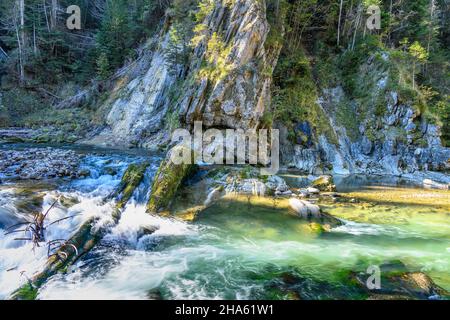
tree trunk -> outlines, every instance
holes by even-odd
[[[50,26],[49,20],[48,18],[47,11],[46,0],[43,0],[43,7],[45,19],[46,19],[47,30],[49,33],[51,29]]]
[[[15,24],[16,33],[18,45],[19,55],[19,79],[20,85],[23,85],[25,81],[25,72],[24,68],[25,60],[25,48],[26,44],[25,23],[25,5],[24,0],[16,0],[17,7],[18,13],[18,19],[16,19]]]
[[[354,31],[352,44],[351,49],[353,52],[356,43],[356,39],[357,33],[359,27],[360,21],[361,23],[362,13],[361,14],[362,9],[361,4],[359,4],[357,10],[357,14],[355,24],[355,29]]]
[[[7,59],[9,57],[5,50],[0,46],[0,51]]]
[[[57,17],[58,1],[56,0],[52,0],[51,9],[51,29],[54,30],[56,29],[57,25]]]
[[[435,5],[434,0],[430,0],[430,22],[428,38],[427,47],[427,56],[429,56],[431,48],[431,42],[433,35],[433,29],[434,23],[433,18],[434,20],[434,15]],[[428,70],[428,61],[425,66],[426,70]]]
[[[34,22],[33,25],[33,51],[35,56],[37,56],[38,51],[37,48],[36,30],[36,26]]]
[[[393,0],[390,0],[389,15],[389,28],[388,39],[389,45],[392,45],[391,40],[391,35],[392,29],[391,31],[392,22],[393,6]]]
[[[337,45],[338,47],[340,43],[340,39],[341,23],[342,14],[343,4],[343,0],[341,0],[340,3],[339,17],[338,26],[337,41]]]

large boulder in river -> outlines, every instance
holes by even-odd
[[[292,210],[301,218],[311,220],[315,222],[318,222],[326,227],[325,229],[330,229],[330,228],[342,225],[342,222],[338,219],[328,214],[321,211],[320,207],[307,201],[296,199],[298,198],[290,198],[289,201],[289,205]]]
[[[311,203],[307,201],[300,200],[295,198],[291,198],[289,201],[290,208],[294,210],[300,217],[305,218],[319,218],[320,216],[320,207]]]
[[[266,187],[270,190],[271,190],[275,193],[281,193],[281,194],[285,193],[289,191],[289,187],[284,179],[278,176],[274,175],[268,178],[266,183]]]
[[[428,275],[422,272],[415,271],[411,271],[400,261],[396,261],[380,265],[380,272],[381,280],[379,289],[369,289],[367,285],[369,274],[364,272],[352,273],[350,277],[351,281],[358,284],[362,288],[367,291],[369,300],[427,300],[431,299],[433,300],[446,299],[450,298],[450,293],[436,284]]]
[[[191,150],[184,146],[179,145],[171,149],[161,164],[153,182],[150,198],[147,207],[147,212],[157,213],[168,209],[176,193],[185,179],[191,175],[195,170],[197,166],[190,161],[192,163],[186,163],[176,164],[172,159],[172,155],[176,152],[187,152],[191,154],[193,153]]]

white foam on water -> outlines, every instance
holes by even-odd
[[[167,286],[172,293],[173,298],[182,297],[181,293],[177,293],[177,290],[186,290],[187,279],[178,275],[189,271],[192,261],[198,259],[211,259],[211,252],[215,248],[204,246],[192,248],[179,247],[161,252],[151,252],[128,250],[127,255],[122,256],[119,264],[108,270],[106,274],[102,275],[91,274],[86,277],[81,277],[77,274],[53,277],[39,292],[39,299],[148,299],[150,290],[158,288],[162,285],[168,283]],[[199,293],[201,290],[199,286],[194,292]]]
[[[148,214],[146,211],[146,206],[143,204],[137,204],[133,199],[126,207],[122,214],[118,224],[113,228],[109,234],[105,236],[105,240],[125,240],[137,247],[138,239],[143,228],[157,228],[151,235],[152,238],[156,237],[173,236],[191,236],[197,234],[197,228],[194,226],[181,221]]]
[[[150,241],[158,241],[165,237],[194,237],[198,235],[198,228],[181,221],[150,215],[146,211],[145,205],[139,204],[132,200],[125,208],[118,223],[104,238],[105,242],[119,243],[125,241],[128,245],[126,252],[117,257],[117,253],[113,251],[106,252],[105,260],[112,260],[120,262],[102,275],[91,274],[86,277],[81,277],[80,270],[67,276],[55,276],[39,292],[39,299],[147,299],[149,290],[158,287],[169,276],[188,271],[188,259],[195,259],[203,254],[211,256],[211,248],[193,249],[183,247],[161,252],[144,252],[144,243]],[[157,229],[151,234],[142,236],[142,228]]]
[[[410,238],[414,237],[419,238],[424,238],[421,234],[408,230],[407,231],[397,227],[390,225],[382,225],[363,223],[356,222],[345,220],[341,220],[345,223],[343,225],[333,228],[330,232],[338,233],[342,233],[349,234],[357,236],[365,235],[380,236],[391,236],[399,238]]]
[[[138,191],[123,212],[119,221],[104,238],[105,244],[84,261],[80,261],[68,274],[53,276],[39,291],[38,299],[146,299],[154,297],[156,291],[161,291],[165,298],[178,299],[251,299],[256,291],[263,290],[262,284],[249,279],[246,274],[264,272],[264,266],[271,265],[282,268],[296,267],[320,279],[328,280],[326,273],[332,274],[338,270],[350,268],[362,259],[369,261],[373,259],[389,261],[401,258],[421,264],[425,270],[444,272],[450,268],[448,255],[450,249],[446,243],[434,251],[425,246],[405,245],[395,242],[388,244],[382,239],[420,238],[420,234],[390,225],[365,224],[345,221],[345,225],[333,229],[333,238],[321,237],[288,241],[252,238],[246,235],[224,234],[222,230],[147,214],[144,200],[149,181],[145,181],[146,186]],[[68,216],[77,215],[52,226],[47,233],[48,239],[69,238],[83,222],[93,216],[100,217],[101,225],[110,223],[114,203],[103,200],[119,183],[128,162],[95,157],[87,157],[86,167],[91,170],[91,177],[74,181],[64,191],[48,192],[44,198],[43,213],[59,195],[75,198],[80,202],[68,208],[56,207],[49,213],[49,222]],[[0,229],[0,299],[6,298],[16,289],[26,282],[26,277],[41,270],[47,258],[46,247],[36,248],[34,254],[30,242],[13,240],[15,235],[6,236]],[[12,196],[11,190],[4,189],[0,191],[0,212],[6,212],[16,220],[19,214],[7,198]],[[116,175],[106,174],[103,169],[104,165],[113,166],[118,170]],[[105,246],[109,242],[120,249]],[[98,265],[90,263],[89,259],[95,260]],[[155,245],[149,250],[149,244]]]
[[[110,193],[120,181],[120,173],[115,176],[103,175],[77,180],[69,184],[66,192],[54,191],[46,193],[43,200],[42,213],[46,212],[57,198],[61,196],[77,199],[78,203],[68,208],[57,206],[53,207],[49,212],[46,225],[63,218],[70,217],[48,227],[45,233],[46,241],[61,239],[69,239],[78,229],[82,223],[94,216],[100,218],[99,225],[112,222],[111,214],[114,203],[102,201]],[[16,241],[15,238],[26,238],[30,236],[22,232],[6,235],[4,229],[0,229],[0,299],[5,299],[16,289],[24,284],[36,273],[42,270],[47,258],[48,251],[46,244],[42,243],[40,247],[33,248],[31,241]],[[11,204],[14,192],[14,187],[0,191],[0,213],[7,213],[10,219],[5,219],[5,228],[11,225],[10,222],[22,222],[24,218]],[[90,161],[95,162],[96,157],[91,157]],[[121,166],[126,166],[126,163],[120,163]],[[95,176],[95,169],[90,167],[93,172]],[[24,228],[19,226],[17,230]],[[32,217],[28,216],[30,222]]]
[[[79,279],[81,275],[76,273],[68,276],[60,276],[54,277],[40,290],[38,299],[86,299],[90,300],[103,299],[146,299],[148,291],[152,288],[158,287],[167,274],[178,272],[185,270],[183,263],[178,263],[166,264],[167,260],[165,256],[160,256],[143,252],[135,252],[129,256],[123,257],[120,264],[111,270],[104,276],[98,278],[94,275]]]

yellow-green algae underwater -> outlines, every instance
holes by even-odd
[[[427,274],[440,286],[447,290],[450,289],[450,197],[449,191],[402,187],[372,185],[347,188],[336,201],[328,197],[321,198],[318,203],[324,211],[345,221],[345,225],[335,228],[328,232],[316,227],[316,224],[298,218],[288,209],[288,199],[229,196],[200,214],[196,220],[196,224],[214,227],[210,232],[216,235],[214,245],[223,248],[229,255],[228,263],[233,263],[237,273],[253,272],[257,278],[272,277],[276,274],[282,278],[288,273],[311,279],[318,285],[309,292],[302,292],[302,297],[317,298],[363,298],[349,288],[347,280],[341,276],[350,270],[355,271],[366,270],[367,266],[400,261],[411,271],[421,271]],[[278,298],[290,298],[282,294]],[[306,287],[298,289],[307,291]]]

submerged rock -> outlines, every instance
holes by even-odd
[[[398,261],[399,262],[387,263],[380,266],[381,274],[381,289],[371,289],[367,288],[367,279],[370,276],[363,272],[350,274],[350,278],[353,282],[358,284],[361,288],[367,291],[370,300],[417,300],[440,299],[446,299],[450,298],[450,293],[436,284],[428,275],[422,272],[410,272],[406,266],[402,262]]]
[[[292,197],[289,201],[289,207],[301,218],[311,220],[318,223],[322,224],[323,230],[329,230],[334,227],[342,225],[342,222],[338,219],[328,214],[321,211],[320,207],[311,203],[307,201],[301,200]],[[310,226],[313,231],[317,231],[318,229],[316,225]]]
[[[312,187],[319,190],[320,191],[328,192],[332,192],[336,191],[336,186],[334,185],[333,178],[330,176],[322,176],[312,182]]]
[[[332,300],[355,299],[364,299],[368,296],[360,288],[353,286],[349,286],[345,287],[326,281],[320,279],[304,273],[300,270],[294,267],[290,267],[270,272],[269,275],[272,279],[265,284],[266,293],[264,299],[301,300],[318,300],[328,299]]]
[[[422,272],[408,272],[404,264],[400,262],[395,262],[380,266],[381,272],[381,289],[377,289],[371,290],[367,288],[366,282],[369,275],[364,272],[358,273],[345,271],[341,271],[336,274],[340,280],[340,285],[332,282],[316,279],[309,274],[304,274],[299,270],[295,268],[288,268],[291,270],[276,270],[269,273],[269,277],[275,277],[267,285],[267,292],[277,299],[337,299],[380,300],[413,300],[446,299],[450,298],[449,293],[435,284],[431,278]]]

